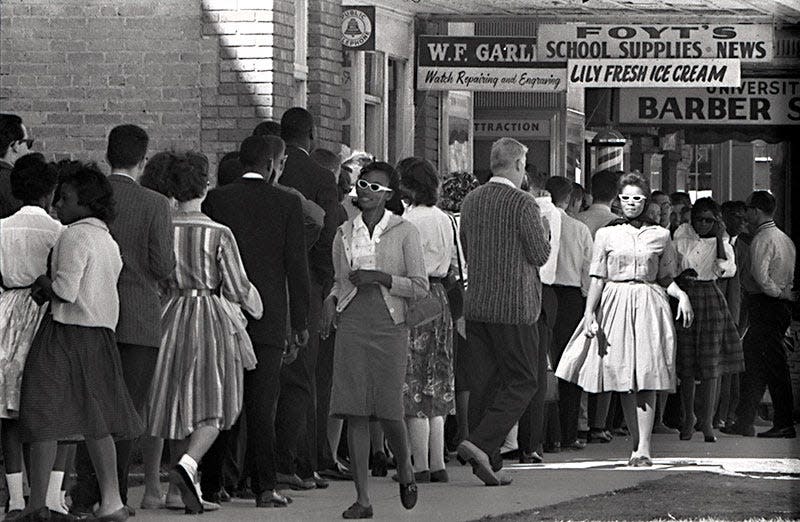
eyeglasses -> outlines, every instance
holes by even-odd
[[[368,189],[375,193],[380,192],[391,192],[392,189],[376,183],[371,183],[363,179],[359,179],[356,184],[358,188],[364,190]]]
[[[17,140],[20,142],[24,142],[29,150],[33,145],[35,140],[34,138],[24,138],[26,139]]]
[[[619,197],[620,201],[625,202],[634,201],[632,202],[638,203],[645,200],[647,196],[641,195],[624,195],[620,194]]]

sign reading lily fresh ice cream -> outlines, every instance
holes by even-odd
[[[711,124],[738,125],[800,125],[800,79],[743,78],[740,87],[728,88],[684,89],[621,89],[619,93],[619,122],[646,124],[692,124],[707,125]]]
[[[607,60],[569,60],[567,69],[569,82],[574,85],[585,87],[737,87],[740,81],[740,61],[732,59],[688,59],[684,60],[662,59],[609,59]]]
[[[606,59],[615,58],[638,59],[680,59],[721,58],[740,59],[744,62],[772,61],[773,55],[773,26],[762,24],[672,24],[667,25],[649,24],[545,24],[539,26],[537,33],[538,58],[543,61],[562,61],[570,59]]]
[[[487,36],[469,37],[419,35],[417,42],[417,88],[423,90],[507,91],[536,92],[554,92],[567,90],[566,73],[563,63],[544,63],[536,61],[536,39],[528,37],[491,37]]]

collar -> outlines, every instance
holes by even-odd
[[[240,177],[243,179],[254,179],[263,180],[265,179],[263,175],[259,173],[253,172],[247,172]]]
[[[136,181],[133,177],[126,173],[117,171],[111,171],[113,172],[109,175],[112,176],[119,176],[123,180],[127,182],[131,182],[136,183]]]
[[[298,150],[303,152],[306,156],[310,156],[310,155],[309,151],[304,148],[294,144],[290,144],[286,147],[290,147]]]
[[[17,214],[26,215],[32,215],[45,216],[50,217],[50,214],[41,207],[33,205],[26,205],[21,207]]]
[[[757,231],[766,230],[764,229],[773,228],[777,228],[776,224],[775,224],[774,220],[770,220],[765,222],[758,226]]]
[[[487,181],[490,183],[496,183],[506,185],[511,187],[515,189],[517,189],[516,185],[513,182],[506,178],[499,176],[493,176]]]
[[[97,218],[93,217],[87,217],[71,223],[68,227],[71,227],[81,225],[86,225],[91,226],[102,229],[108,231],[109,229],[107,224],[101,220]]]
[[[379,222],[377,223],[373,232],[379,231],[383,232],[388,227],[392,214],[389,210],[384,210],[384,214]],[[359,229],[368,229],[362,217],[362,213],[359,213],[354,220],[353,227],[354,232]]]
[[[10,163],[2,159],[0,159],[0,167],[9,169],[13,169],[13,165]]]

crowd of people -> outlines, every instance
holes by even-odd
[[[547,452],[578,451],[624,434],[630,437],[629,467],[652,466],[652,433],[672,433],[687,441],[699,430],[707,443],[716,442],[715,430],[751,437],[766,387],[774,405],[773,427],[757,436],[795,438],[792,391],[783,339],[792,317],[795,246],[773,221],[777,201],[768,191],[755,191],[743,203],[652,191],[640,173],[600,172],[591,177],[589,190],[565,177],[541,175],[526,162],[528,148],[512,138],[501,138],[491,146],[491,175],[482,185],[468,173],[443,178],[429,161],[411,156],[393,165],[360,154],[346,160],[314,144],[314,117],[303,108],[291,108],[276,122],[265,122],[220,161],[213,189],[207,157],[194,151],[159,151],[148,158],[149,135],[137,125],[120,125],[109,131],[105,175],[96,164],[69,160],[47,163],[19,116],[0,114],[0,434],[9,497],[6,520],[125,520],[136,512],[129,504],[127,481],[135,442],[141,449],[146,484],[140,509],[178,509],[195,514],[216,510],[232,497],[253,499],[257,507],[288,507],[293,501],[283,491],[327,488],[331,479],[353,480],[356,501],[341,514],[346,519],[372,518],[368,476],[386,477],[392,467],[403,507],[414,508],[422,482],[448,482],[446,463],[453,452],[487,487],[511,484],[503,459],[538,464]],[[162,492],[161,469],[168,456],[168,490]],[[67,507],[65,479],[75,473]]]

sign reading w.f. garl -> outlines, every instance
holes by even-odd
[[[565,64],[545,63],[536,61],[536,39],[528,37],[502,37],[484,36],[472,37],[419,35],[417,42],[417,88],[423,90],[506,91],[537,92],[554,92],[567,90]]]
[[[636,59],[739,59],[744,62],[770,61],[773,57],[773,29],[771,25],[757,24],[584,24],[544,24],[539,26],[537,33],[538,59],[544,61],[562,61],[572,59],[609,59],[613,58]]]

